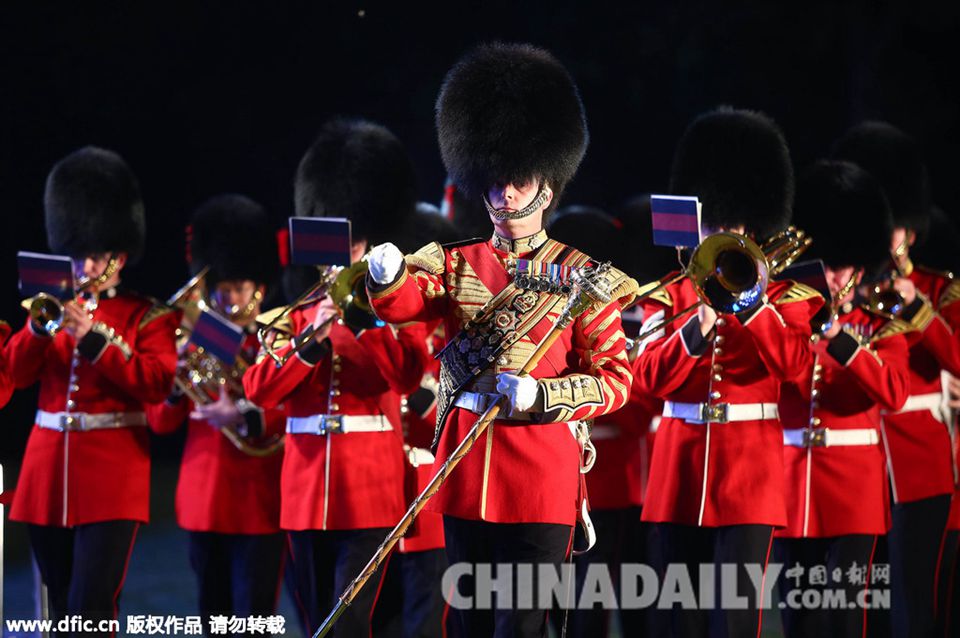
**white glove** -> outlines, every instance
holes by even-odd
[[[538,389],[537,380],[527,375],[519,376],[515,374],[504,372],[497,376],[498,383],[496,388],[497,392],[507,397],[514,413],[526,411],[532,407],[537,399]]]
[[[401,251],[393,244],[388,242],[373,247],[367,259],[370,276],[378,284],[388,284],[395,280],[404,264],[404,257]]]

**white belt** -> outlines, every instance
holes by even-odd
[[[292,434],[312,434],[317,435],[354,433],[359,432],[381,432],[394,430],[388,419],[382,415],[333,415],[317,414],[304,417],[287,417],[286,432]]]
[[[600,440],[611,440],[619,438],[621,435],[621,431],[620,427],[614,424],[596,424],[591,428],[590,439],[595,441]]]
[[[892,414],[899,414],[916,411],[929,410],[937,420],[943,421],[941,411],[943,396],[941,393],[930,393],[919,395],[910,395],[902,408]]]
[[[725,403],[714,404],[698,403],[682,403],[670,401],[665,401],[662,415],[666,418],[678,418],[690,423],[723,423],[737,421],[754,421],[775,419],[779,417],[778,406],[774,403],[731,404]]]
[[[147,425],[146,413],[142,412],[111,412],[94,414],[78,412],[73,413],[61,412],[47,412],[39,409],[36,414],[36,424],[43,428],[62,432],[71,431],[85,431],[103,429],[112,429]]]
[[[784,445],[799,447],[863,446],[877,445],[879,441],[877,430],[870,428],[859,429],[803,428],[784,430]]]
[[[467,410],[476,414],[483,414],[498,400],[503,397],[501,394],[493,393],[461,392],[454,403],[454,406]],[[507,408],[500,413],[497,418],[513,420],[521,420],[528,421],[532,419],[532,413],[520,412],[512,415]]]

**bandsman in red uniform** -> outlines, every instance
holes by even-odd
[[[865,122],[851,129],[836,143],[835,156],[855,163],[878,178],[892,210],[894,227],[890,247],[895,263],[887,266],[896,278],[893,287],[901,293],[905,307],[900,316],[914,324],[923,337],[910,350],[910,397],[901,409],[884,414],[881,433],[888,464],[890,489],[893,501],[892,526],[887,538],[892,585],[891,621],[894,636],[930,635],[934,625],[934,605],[938,563],[956,477],[951,451],[951,432],[942,410],[944,391],[941,381],[941,369],[960,376],[960,345],[953,331],[960,328],[960,285],[945,275],[913,264],[910,259],[910,247],[924,240],[930,223],[930,197],[927,173],[918,141],[887,123]]]
[[[397,545],[384,578],[374,617],[374,637],[401,636],[405,638],[426,638],[444,635],[447,614],[442,589],[442,576],[448,565],[444,548],[443,521],[439,513],[423,511]],[[434,475],[435,458],[430,448],[435,428],[440,362],[435,357],[446,341],[441,321],[427,327],[427,352],[429,356],[420,386],[402,399],[401,412],[405,457],[404,502],[411,503]],[[419,201],[414,218],[402,234],[400,249],[413,251],[429,240],[451,241],[458,231],[435,207]]]
[[[575,556],[578,598],[582,594],[590,564],[604,565],[609,572],[616,592],[621,592],[620,570],[623,563],[646,563],[646,526],[641,524],[641,509],[648,476],[651,439],[649,430],[654,416],[659,416],[662,407],[656,398],[633,392],[623,409],[596,418],[591,426],[590,440],[595,450],[593,465],[585,475],[590,513],[596,532],[596,545],[587,552]],[[548,230],[553,238],[564,243],[576,243],[594,257],[627,270],[637,261],[633,256],[638,244],[626,231],[621,221],[598,209],[581,206],[568,206],[550,217]],[[610,628],[613,614],[598,604],[589,609],[578,609],[568,614],[569,634],[576,637],[606,636]],[[645,613],[641,610],[619,609],[621,633],[632,636],[643,634]],[[632,311],[623,314],[624,331],[628,339],[638,336],[640,322],[629,323],[627,317]],[[578,533],[574,547],[581,550],[587,545]],[[553,614],[550,621],[555,624],[562,623],[564,614]],[[648,209],[646,223],[650,222]]]
[[[286,439],[281,480],[281,527],[289,532],[297,597],[307,628],[318,627],[350,581],[355,578],[406,508],[403,496],[404,458],[399,396],[413,392],[420,384],[426,359],[423,327],[378,327],[371,316],[365,326],[345,324],[337,319],[336,306],[327,298],[295,308],[278,326],[273,346],[281,357],[304,341],[304,331],[320,328],[307,344],[280,368],[267,356],[249,369],[242,380],[249,400],[267,410],[283,404],[287,414]],[[371,245],[409,218],[416,204],[412,165],[398,139],[384,127],[361,120],[337,120],[327,123],[300,163],[296,178],[296,213],[301,216],[345,217],[353,221],[353,262],[359,261]],[[335,627],[337,636],[368,636],[378,585],[371,583],[348,608]]]
[[[739,314],[719,316],[705,305],[689,318],[676,321],[651,336],[636,359],[634,392],[664,399],[663,415],[656,436],[642,520],[657,524],[661,564],[684,563],[697,592],[700,564],[713,565],[719,575],[721,563],[737,563],[741,591],[750,589],[745,565],[767,565],[775,528],[786,524],[782,457],[783,444],[777,404],[780,384],[802,376],[812,360],[807,344],[810,334],[809,318],[823,304],[819,293],[801,284],[772,281],[761,303]],[[674,156],[671,193],[699,197],[702,204],[702,235],[726,229],[764,239],[786,227],[793,202],[793,169],[782,131],[764,115],[754,112],[722,108],[699,116],[687,129]],[[736,636],[757,635],[760,623],[758,595],[749,595],[749,609],[733,611],[716,608],[712,620],[707,610],[670,610],[673,636],[706,636],[709,630]],[[650,326],[699,300],[689,278],[659,290],[641,304]],[[718,602],[725,595],[717,588]]]
[[[285,419],[282,409],[262,410],[242,397],[224,388],[219,397],[210,397],[205,389],[191,385],[185,369],[167,400],[150,408],[148,416],[153,428],[162,433],[173,432],[187,421],[187,432],[176,495],[176,522],[188,532],[190,563],[197,581],[199,611],[206,621],[212,615],[247,617],[252,615],[267,616],[275,613],[286,539],[280,531],[280,476],[282,450],[275,441],[284,433]],[[208,268],[201,288],[206,306],[241,328],[245,333],[238,356],[238,372],[254,362],[259,347],[255,321],[268,284],[276,280],[279,262],[270,219],[262,206],[241,195],[223,195],[209,200],[196,211],[190,225],[189,257],[193,276]],[[183,385],[199,400],[199,404],[184,394]],[[224,374],[231,374],[227,363]]]
[[[899,410],[907,399],[910,387],[907,367],[908,335],[915,334],[909,322],[888,317],[871,309],[855,287],[870,280],[888,262],[887,246],[893,218],[877,180],[852,163],[822,160],[811,168],[798,185],[795,222],[815,237],[811,255],[824,260],[834,318],[829,311],[818,315],[818,322],[827,321],[821,338],[819,327],[811,347],[814,359],[805,377],[784,386],[779,406],[783,423],[788,526],[778,532],[777,557],[782,566],[780,586],[787,608],[782,612],[786,636],[867,636],[867,599],[859,598],[867,588],[882,589],[887,585],[871,583],[871,571],[877,539],[889,529],[890,511],[880,430],[880,410]],[[800,607],[802,591],[813,588],[842,590],[846,598],[842,609],[807,609]],[[829,577],[818,582],[817,569]]]
[[[176,365],[175,336],[177,314],[153,301],[118,287],[123,266],[137,261],[143,249],[145,230],[144,210],[136,178],[122,158],[112,151],[87,146],[57,162],[47,180],[44,200],[48,243],[53,251],[73,257],[77,275],[94,279],[91,296],[64,304],[64,329],[52,337],[30,321],[7,344],[9,367],[18,389],[40,382],[39,406],[34,428],[30,434],[10,515],[11,520],[27,523],[33,554],[48,592],[52,618],[78,614],[89,620],[116,618],[118,600],[138,526],[148,521],[150,460],[145,404],[162,401],[169,391]]]
[[[405,258],[393,244],[378,246],[371,254],[368,287],[377,315],[390,322],[443,320],[448,342],[442,352],[436,446],[438,460],[446,459],[489,405],[505,394],[510,410],[493,422],[445,482],[430,507],[443,514],[448,559],[452,563],[541,564],[558,567],[568,551],[584,492],[580,471],[583,428],[576,422],[620,409],[628,399],[631,380],[620,319],[621,306],[634,298],[636,283],[614,268],[607,274],[614,301],[586,312],[560,338],[529,376],[516,375],[563,307],[570,270],[593,264],[589,256],[547,237],[542,224],[578,166],[587,145],[586,122],[577,90],[566,70],[548,52],[528,45],[493,44],[479,47],[459,61],[447,75],[436,106],[439,142],[446,169],[467,197],[483,201],[495,228],[492,238],[445,245],[431,243]],[[546,630],[544,609],[520,609],[513,603],[490,610],[456,610],[458,630],[465,636],[540,636]],[[474,582],[468,576],[459,582],[460,593],[471,595]]]

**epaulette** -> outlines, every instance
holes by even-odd
[[[815,289],[802,283],[792,282],[792,286],[777,298],[773,303],[777,305],[798,302],[818,298],[822,299],[822,295]]]
[[[151,303],[151,306],[142,317],[138,325],[138,329],[141,329],[153,321],[161,317],[174,312],[175,309],[156,299],[149,297],[143,297],[144,300]]]
[[[406,265],[423,270],[434,275],[443,274],[445,265],[444,247],[438,242],[431,242],[413,253],[405,256]]]
[[[634,301],[640,291],[640,287],[636,280],[629,276],[624,272],[612,266],[602,273],[610,288],[611,294],[611,299],[617,300],[622,310],[630,306]]]
[[[910,323],[899,318],[895,318],[890,320],[875,333],[871,337],[870,342],[872,343],[882,339],[915,331],[917,329]]]
[[[263,312],[255,318],[256,323],[261,326],[267,326],[283,313],[284,311],[288,310],[288,306],[282,306]],[[277,322],[271,329],[288,334],[292,334],[292,325],[289,314],[282,320]]]
[[[938,307],[940,308],[960,300],[960,280],[953,279],[949,283],[940,296],[938,303]]]

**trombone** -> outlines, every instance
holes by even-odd
[[[641,300],[686,277],[691,280],[699,300],[645,331],[633,340],[636,344],[671,323],[695,310],[704,303],[720,313],[739,313],[754,307],[761,302],[771,277],[781,272],[794,262],[813,242],[802,230],[791,226],[759,245],[745,235],[729,232],[716,233],[705,238],[694,251],[686,268],[673,277],[649,284],[636,299]]]
[[[270,319],[258,330],[258,338],[263,351],[280,367],[307,345],[315,335],[336,319],[341,318],[349,325],[358,329],[369,328],[380,325],[374,314],[366,291],[365,282],[368,266],[366,260],[361,260],[348,267],[333,266],[320,269],[320,279],[293,302],[276,313],[268,313],[262,317]],[[278,354],[271,341],[268,337],[293,310],[304,305],[318,301],[328,295],[340,310],[318,327],[311,327],[292,341],[290,349],[282,355]]]
[[[62,330],[64,318],[64,306],[62,301],[55,296],[44,292],[40,292],[30,300],[28,309],[31,320],[47,335],[54,336]],[[119,268],[116,259],[111,256],[103,273],[96,277],[80,277],[75,284],[75,297],[79,298],[86,293],[90,295],[88,300],[95,308],[98,294],[98,288],[113,276]]]

